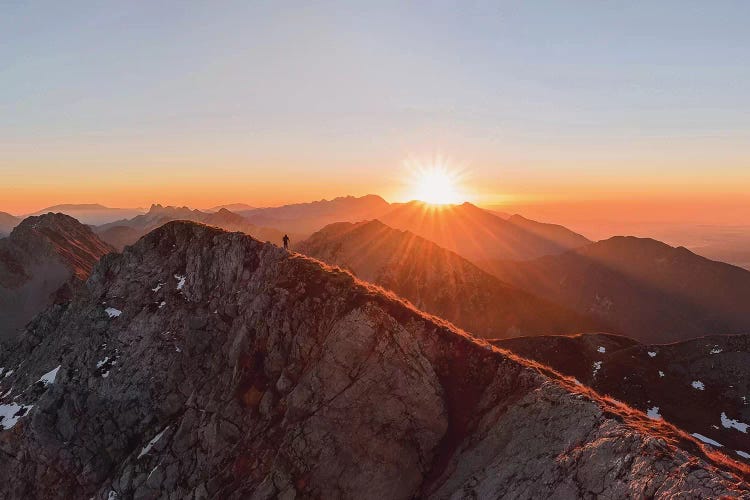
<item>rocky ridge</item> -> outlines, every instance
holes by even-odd
[[[478,340],[343,272],[242,235],[182,221],[159,227],[122,254],[105,255],[73,302],[57,305],[35,319],[17,345],[0,356],[6,375],[0,381],[0,495],[4,498],[359,498],[640,497],[686,495],[692,497],[748,496],[748,468],[709,452],[693,439],[672,427],[598,395],[549,369]]]
[[[9,237],[0,240],[0,339],[10,337],[35,315],[57,300],[65,300],[70,297],[72,290],[85,281],[101,256],[113,251],[112,247],[103,242],[87,227],[67,215],[50,213],[45,215],[29,217],[16,226]]]

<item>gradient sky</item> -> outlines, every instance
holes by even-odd
[[[407,160],[428,163],[439,153],[461,172],[468,199],[480,203],[636,199],[746,203],[750,176],[750,1],[677,1],[647,2],[603,1],[463,2],[3,2],[0,17],[0,210],[21,213],[62,202],[97,202],[113,206],[145,206],[155,202],[203,207],[232,201],[264,205],[376,192],[393,201],[409,198]]]

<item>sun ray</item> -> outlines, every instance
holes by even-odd
[[[406,164],[410,171],[409,185],[411,190],[409,196],[411,200],[418,200],[433,205],[443,205],[458,204],[465,201],[465,195],[461,190],[461,175],[459,171],[451,167],[448,162],[438,155],[431,161],[427,163],[409,160]]]

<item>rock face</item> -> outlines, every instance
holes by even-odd
[[[607,394],[649,414],[653,419],[663,419],[692,434],[696,433],[711,440],[706,442],[735,460],[750,462],[750,349],[750,335],[733,335],[705,337],[667,345],[642,345],[626,337],[602,334],[569,336],[549,336],[491,341],[495,345],[509,349],[524,357],[536,360],[578,380],[602,394]]]
[[[652,239],[628,237],[614,237],[556,256],[548,256],[529,262],[492,261],[479,264],[501,279],[549,300],[574,309],[582,314],[595,315],[613,326],[614,331],[647,343],[661,343],[679,341],[706,335],[750,332],[750,310],[747,299],[750,295],[750,271],[724,263],[712,261],[697,255],[684,248],[675,248]]]
[[[69,297],[73,290],[87,278],[96,262],[105,254],[114,250],[102,241],[87,227],[67,215],[51,213],[27,218],[16,227],[8,238],[0,240],[0,339],[11,337],[38,313],[54,302]]]
[[[420,309],[448,320],[477,336],[490,338],[559,333],[573,333],[606,329],[604,322],[585,317],[502,282],[456,254],[411,233],[391,228],[376,220],[357,223],[339,223],[328,226],[300,244],[296,250],[332,265],[338,265],[352,272],[359,278],[391,290],[401,297],[408,299]]]
[[[706,452],[698,443],[670,426],[600,397],[544,368],[471,338],[344,273],[245,236],[185,222],[172,222],[156,230],[122,253],[105,256],[73,303],[55,306],[31,323],[20,343],[0,357],[0,364],[13,372],[2,380],[0,448],[0,498],[377,498],[622,497],[748,495],[748,469]]]
[[[562,226],[541,223],[517,216],[506,219],[469,203],[437,207],[420,202],[411,202],[402,204],[394,204],[392,210],[377,218],[389,226],[397,229],[406,230],[434,242],[442,247],[455,252],[474,263],[494,259],[528,260],[547,255],[555,255],[591,243],[588,239]]]
[[[271,241],[279,244],[282,240],[284,233],[277,229],[262,227],[252,224],[245,218],[222,207],[218,212],[205,212],[184,207],[153,205],[148,212],[128,220],[122,220],[97,227],[96,231],[102,239],[120,251],[126,246],[134,243],[144,235],[156,228],[170,221],[183,220],[198,222],[221,228],[228,231],[237,231],[242,232],[262,241]]]

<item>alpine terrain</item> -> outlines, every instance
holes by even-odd
[[[72,302],[55,305],[31,323],[17,345],[0,356],[0,365],[9,375],[1,379],[0,494],[3,498],[368,498],[631,497],[678,496],[715,498],[750,496],[747,467],[713,452],[677,428],[593,392],[547,368],[476,339],[343,272],[243,235],[188,222],[172,222],[157,229],[120,254],[106,254]]]

